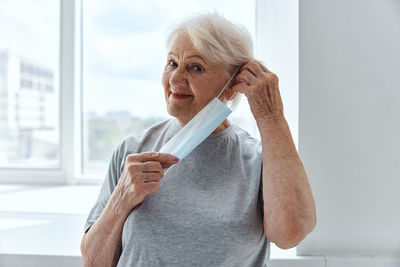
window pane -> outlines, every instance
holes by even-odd
[[[161,80],[162,73],[166,58],[166,49],[165,42],[167,27],[178,19],[195,12],[216,10],[232,21],[244,24],[254,36],[255,26],[255,5],[253,1],[240,1],[186,0],[164,1],[153,0],[147,1],[126,1],[84,0],[83,20],[83,43],[84,47],[83,54],[83,106],[84,114],[83,167],[84,173],[92,173],[96,172],[104,174],[113,150],[122,139],[153,124],[169,117],[166,108]],[[231,116],[231,118],[248,122],[240,116]],[[242,114],[243,107],[239,106],[238,111]]]
[[[58,77],[59,55],[59,2],[51,0],[0,0],[0,140],[0,167],[31,167],[50,168],[59,166],[59,92],[58,87],[59,81]]]

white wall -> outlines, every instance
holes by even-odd
[[[299,104],[299,152],[306,168],[317,203],[318,224],[314,232],[298,246],[298,255],[371,255],[400,256],[400,0],[301,0],[300,5],[300,68],[299,83],[300,87]]]
[[[298,97],[299,53],[298,55],[299,47],[298,29],[299,23],[299,8],[297,0],[258,0],[256,13],[257,17],[256,42],[256,57],[264,63],[267,68],[279,77],[279,83],[284,109],[285,118],[288,122],[296,147],[298,142]]]

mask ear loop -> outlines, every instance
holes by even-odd
[[[239,66],[234,73],[230,78],[229,80],[221,91],[218,95],[217,98],[219,99],[220,97],[227,87],[231,82],[232,80],[238,72],[241,66]],[[228,100],[229,101],[237,94],[233,94]]]

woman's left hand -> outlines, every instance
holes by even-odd
[[[264,66],[260,63],[256,61],[252,61],[247,63],[240,68],[239,72],[234,81],[234,85],[230,88],[235,92],[240,92],[246,95],[253,115],[256,120],[261,119],[280,119],[284,118],[283,105],[279,90],[278,79],[277,75],[271,72]]]

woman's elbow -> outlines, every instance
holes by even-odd
[[[87,235],[85,234],[82,239],[80,246],[80,250],[81,250],[83,264],[85,267],[89,267],[94,266],[91,262],[88,252],[87,241]]]
[[[306,234],[299,232],[295,232],[297,233],[290,233],[288,237],[276,240],[275,242],[276,246],[280,248],[281,249],[290,249],[298,245],[306,236]]]
[[[270,241],[275,243],[279,248],[284,249],[288,249],[292,248],[296,246],[303,240],[304,240],[307,235],[312,232],[316,225],[316,218],[314,218],[308,222],[307,223],[302,225],[298,224],[287,227],[284,235],[274,241]]]
[[[280,239],[275,242],[276,246],[280,248],[285,250],[290,249],[297,246],[304,238],[306,236],[297,235],[293,235],[288,238],[284,239]]]

